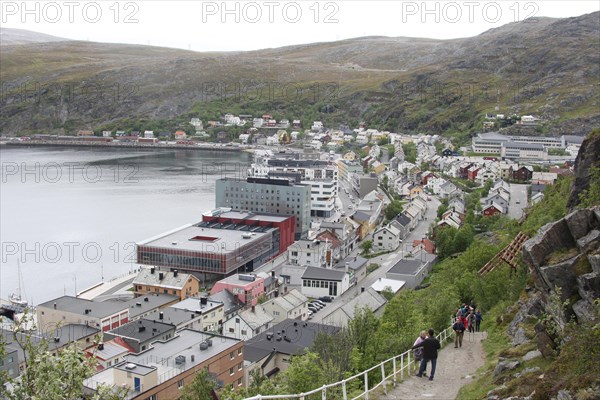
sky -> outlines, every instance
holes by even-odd
[[[475,36],[487,30],[534,16],[561,18],[578,16],[600,10],[600,1],[563,1],[559,0],[531,1],[504,0],[492,1],[368,1],[364,0],[322,1],[313,0],[279,1],[170,1],[154,0],[134,1],[108,0],[86,1],[65,0],[49,1],[12,1],[0,0],[0,27],[25,29],[71,39],[101,42],[137,44],[177,48],[196,51],[241,51],[279,47],[289,45],[333,41],[362,36],[398,36],[446,39]]]

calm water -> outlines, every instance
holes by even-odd
[[[135,267],[134,243],[189,223],[200,221],[203,212],[214,208],[215,180],[221,177],[243,176],[251,160],[249,153],[194,151],[139,151],[128,149],[88,149],[48,147],[22,148],[3,146],[0,150],[2,173],[0,185],[0,208],[2,256],[0,272],[0,297],[6,299],[19,288],[18,277],[19,263],[22,277],[22,293],[29,302],[37,304],[65,294],[72,295],[101,281],[103,274],[105,280],[125,274]]]

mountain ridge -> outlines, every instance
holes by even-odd
[[[536,114],[550,123],[539,134],[559,134],[573,124],[575,133],[583,134],[600,121],[597,81],[600,61],[599,12],[578,17],[563,19],[537,18],[531,22],[517,22],[487,31],[475,37],[448,40],[380,37],[366,37],[243,52],[201,53],[184,50],[138,45],[66,41],[2,47],[0,79],[3,83],[0,131],[5,134],[43,132],[70,133],[79,129],[118,126],[129,128],[143,120],[163,119],[166,130],[184,124],[192,115],[207,119],[218,117],[217,108],[221,114],[235,109],[277,114],[287,118],[320,119],[332,125],[365,121],[372,126],[390,130],[425,131],[466,136],[479,129],[483,114],[499,106],[502,113]],[[68,82],[81,86],[92,83],[105,88],[129,86],[137,88],[130,96],[114,98],[110,101],[89,101],[43,91],[44,85],[64,85]],[[264,91],[274,81],[280,88],[292,84],[308,91],[319,86],[331,89],[329,93],[293,101],[288,93],[252,101],[235,96],[235,88]]]

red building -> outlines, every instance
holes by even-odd
[[[284,252],[294,242],[295,232],[295,217],[291,216],[232,211],[228,208],[220,208],[204,214],[201,222],[172,231],[160,236],[137,244],[137,262],[146,265],[164,267],[186,271],[192,271],[228,275],[240,269],[250,271]]]
[[[486,216],[492,216],[502,214],[502,211],[496,205],[492,204],[487,206],[483,209],[483,215]]]

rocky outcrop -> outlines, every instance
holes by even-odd
[[[536,286],[546,300],[552,292],[560,288],[561,297],[563,301],[569,300],[571,303],[566,315],[574,314],[579,321],[587,321],[596,319],[594,312],[593,303],[600,295],[600,206],[592,209],[576,210],[560,220],[546,225],[540,229],[537,235],[526,242],[523,247],[523,259],[529,266],[535,281]],[[559,260],[561,252],[568,255],[572,253],[572,257],[557,262],[552,260],[558,256]],[[555,316],[562,321],[566,316]]]
[[[593,166],[600,167],[600,162],[598,158],[600,154],[600,130],[596,128],[583,142],[575,162],[575,179],[567,205],[571,210],[580,203],[580,194],[589,189],[591,169]]]

